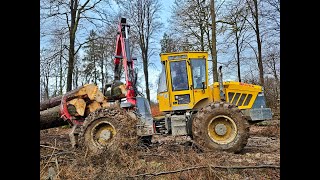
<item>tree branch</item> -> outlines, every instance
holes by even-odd
[[[139,174],[132,176],[126,176],[126,178],[131,178],[143,176],[157,176],[162,175],[175,173],[180,172],[197,169],[208,168],[225,169],[249,169],[266,168],[274,168],[278,169],[281,167],[277,165],[268,165],[250,166],[214,166],[210,165],[208,166],[200,166],[192,167],[181,169],[169,171],[164,171],[156,173],[149,173]]]
[[[80,11],[85,12],[85,11],[93,9],[97,4],[101,2],[101,0],[98,1],[93,4],[92,6],[85,9],[84,8],[88,3],[87,2],[91,1],[89,0],[87,0],[86,5],[85,3],[84,6],[81,7]]]

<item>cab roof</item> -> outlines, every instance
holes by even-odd
[[[164,53],[160,53],[160,55],[170,55],[177,54],[192,53],[208,53],[208,51],[177,51],[179,52],[174,52]]]

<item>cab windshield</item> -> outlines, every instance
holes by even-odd
[[[170,62],[170,69],[172,85],[172,89],[173,91],[188,90],[189,88],[188,83],[188,79],[186,65],[186,61],[184,60],[182,61],[176,61]]]

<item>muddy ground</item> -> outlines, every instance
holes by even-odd
[[[280,119],[276,118],[270,121],[262,122],[250,126],[250,137],[246,146],[242,152],[237,154],[222,152],[203,152],[188,142],[188,138],[184,137],[174,138],[170,136],[154,136],[152,147],[138,147],[128,150],[120,150],[116,152],[107,152],[98,156],[89,156],[85,150],[80,148],[74,150],[71,147],[68,135],[71,129],[67,127],[54,128],[40,131],[40,179],[51,179],[48,177],[55,177],[52,179],[154,179],[256,179],[280,179]]]

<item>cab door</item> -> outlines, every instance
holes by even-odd
[[[159,103],[159,110],[162,111],[170,111],[171,109],[171,102],[169,96],[169,88],[168,90],[169,84],[168,86],[169,81],[167,80],[169,76],[168,77],[167,66],[168,61],[161,61],[162,69],[162,71],[161,71],[158,83],[157,95],[157,99]]]
[[[207,86],[208,84],[208,76],[207,67],[207,62],[205,58],[190,58],[189,61],[190,61],[191,73],[193,88],[193,94],[194,100],[193,98],[194,105],[201,100],[209,97],[209,94]]]
[[[193,100],[192,85],[191,70],[189,64],[186,60],[178,60],[174,61],[170,61],[169,65],[170,67],[169,75],[170,79],[170,87],[171,91],[170,95],[170,99],[172,107],[172,110],[181,110],[192,109],[193,105]]]

